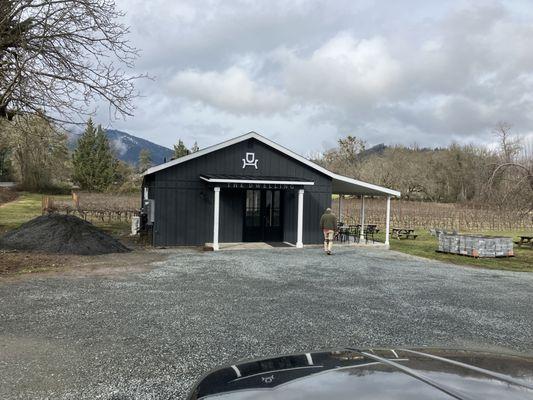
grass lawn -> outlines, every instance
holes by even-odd
[[[487,259],[479,258],[479,259],[458,255],[437,253],[438,243],[436,238],[431,236],[426,230],[418,229],[415,233],[419,235],[416,240],[398,240],[391,237],[390,242],[390,249],[413,255],[461,265],[466,265],[478,267],[516,271],[526,271],[533,272],[533,248],[520,248],[515,245],[515,257]],[[41,194],[23,192],[16,200],[0,206],[0,234],[8,230],[18,227],[23,223],[41,214]],[[103,221],[94,219],[93,223],[105,231],[116,236],[126,235],[131,227],[128,221]],[[510,231],[504,232],[487,231],[478,233],[501,236],[512,236],[516,242],[518,234],[531,234],[531,232]],[[71,196],[53,196],[57,199],[68,200]],[[382,231],[375,239],[384,241],[384,235]]]
[[[33,193],[22,192],[18,198],[14,201],[4,204],[0,206],[0,233],[17,227],[23,223],[42,214],[41,213],[42,195]],[[58,196],[67,199],[71,196]]]
[[[437,239],[429,234],[427,230],[417,229],[415,233],[419,235],[415,240],[404,239],[400,240],[390,237],[390,249],[413,255],[455,264],[495,269],[515,271],[524,271],[533,272],[533,249],[524,247],[521,248],[516,245],[514,247],[515,256],[506,258],[476,258],[459,255],[440,253],[436,252],[438,245]],[[518,240],[517,235],[524,234],[528,234],[528,232],[514,231],[486,231],[478,233],[495,236],[506,236],[513,237],[514,241]],[[384,234],[380,233],[378,239],[384,242]]]
[[[41,215],[42,196],[41,194],[22,192],[18,198],[14,201],[4,204],[0,206],[0,234],[6,231],[17,227],[31,219]],[[109,222],[107,220],[103,221],[95,219],[92,223],[111,234],[116,235],[120,235],[127,234],[130,228],[130,223],[126,221],[117,221],[113,220]],[[71,200],[71,195],[52,197],[57,200]]]

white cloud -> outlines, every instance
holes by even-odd
[[[221,136],[234,135],[254,129],[264,133],[303,153],[319,149],[325,143],[333,144],[340,135],[353,134],[361,136],[371,143],[417,143],[430,146],[447,144],[452,140],[487,140],[495,123],[502,120],[512,123],[517,134],[529,134],[533,121],[533,54],[529,49],[533,32],[533,7],[529,2],[471,1],[428,2],[424,0],[382,3],[365,0],[309,1],[288,2],[280,0],[265,3],[234,0],[184,0],[177,4],[170,0],[143,2],[139,0],[120,0],[127,2],[135,40],[144,52],[139,66],[158,78],[142,84],[141,91],[147,96],[139,99],[135,119],[117,123],[115,127],[167,144],[187,136],[205,146],[219,141]]]
[[[356,103],[376,101],[390,95],[401,76],[399,63],[393,58],[388,50],[386,40],[379,37],[367,39],[356,39],[351,34],[343,32],[329,40],[313,52],[309,58],[291,56],[285,68],[285,82],[290,93],[300,97],[308,102],[316,101],[331,104],[340,104],[350,106],[352,102]]]
[[[111,143],[111,147],[116,151],[118,155],[122,155],[126,153],[128,149],[128,146],[123,142],[122,138],[120,138],[113,140]]]
[[[263,113],[273,113],[285,110],[289,104],[286,96],[276,88],[259,83],[251,79],[243,69],[236,67],[232,67],[219,73],[215,71],[202,72],[194,70],[188,70],[177,73],[170,81],[168,87],[172,94],[188,98],[193,101],[200,101],[207,105],[236,114]]]

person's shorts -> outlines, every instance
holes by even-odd
[[[324,229],[323,231],[324,235],[324,239],[327,240],[333,240],[334,235],[334,231],[332,230]]]

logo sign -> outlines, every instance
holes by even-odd
[[[256,168],[254,169],[258,169],[257,165],[259,160],[255,158],[255,153],[246,152],[245,158],[242,159],[243,163],[243,169],[247,167],[248,166],[252,166]]]
[[[295,188],[295,186],[294,185],[284,184],[270,184],[248,183],[227,183],[225,187],[229,188],[238,189],[291,189],[291,190]]]

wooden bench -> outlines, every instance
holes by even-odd
[[[520,239],[518,242],[514,242],[520,247],[521,247],[524,245],[531,245],[529,246],[533,247],[533,236],[525,235],[524,236],[520,236],[519,235]]]

